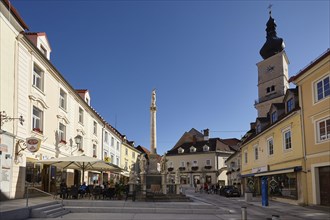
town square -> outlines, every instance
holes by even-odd
[[[270,219],[330,219],[330,88],[329,1],[282,1],[160,0],[74,0],[70,1],[56,0],[44,1],[0,0],[0,219],[43,219],[50,218],[73,219]]]

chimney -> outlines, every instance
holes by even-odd
[[[255,122],[251,122],[250,125],[250,129],[252,129],[250,130],[255,129],[256,125],[256,123]]]
[[[203,130],[204,134],[204,140],[209,140],[209,129],[205,129]]]

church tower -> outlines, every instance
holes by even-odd
[[[263,61],[257,63],[258,71],[258,99],[255,103],[255,107],[258,112],[258,117],[266,117],[272,103],[278,103],[282,101],[287,89],[289,88],[288,77],[288,69],[289,61],[285,52],[284,49],[285,46],[282,38],[277,37],[275,20],[271,17],[271,9],[269,12],[269,19],[266,25],[266,41],[260,51]]]

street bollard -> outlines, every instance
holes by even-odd
[[[272,220],[280,220],[280,216],[278,215],[272,215]]]
[[[247,220],[247,214],[246,207],[241,207],[242,217],[241,219],[243,220]]]

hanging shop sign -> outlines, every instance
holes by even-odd
[[[29,137],[31,138],[27,138],[26,141],[27,150],[31,152],[32,153],[37,152],[39,149],[41,144],[41,140],[37,138],[33,137]]]

